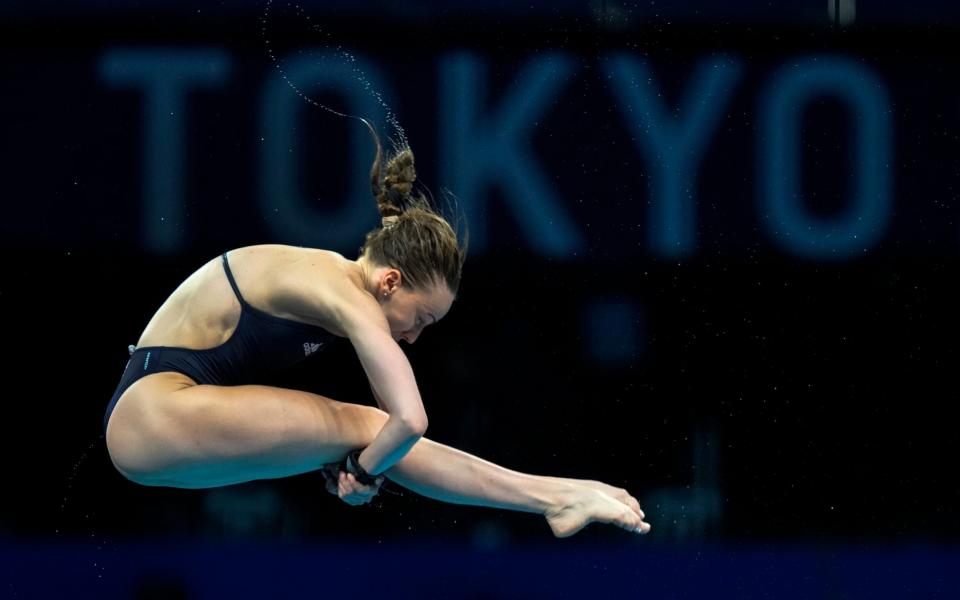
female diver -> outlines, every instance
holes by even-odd
[[[184,280],[157,310],[138,340],[103,418],[107,448],[115,468],[128,479],[142,485],[205,488],[287,476],[320,469],[328,479],[327,490],[353,506],[371,500],[385,477],[423,496],[446,502],[538,513],[545,517],[555,537],[571,536],[591,522],[610,523],[641,534],[650,531],[637,500],[624,490],[598,481],[539,476],[517,472],[423,437],[428,421],[410,365],[398,342],[414,343],[426,327],[445,317],[456,297],[466,250],[447,221],[433,210],[422,195],[413,193],[414,156],[406,147],[384,162],[379,140],[369,124],[377,149],[370,179],[384,227],[369,232],[354,262],[333,251],[272,244],[239,247],[212,259]],[[353,345],[380,408],[343,402],[312,393],[256,384],[260,376],[312,356],[337,338],[347,338]]]

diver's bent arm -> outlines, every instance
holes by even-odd
[[[385,411],[384,405],[382,401],[376,392],[373,388],[372,384],[370,385],[372,394],[373,395],[377,405],[380,409]]]
[[[427,418],[409,361],[389,332],[389,325],[377,306],[370,307],[354,304],[340,308],[340,321],[351,342],[366,373],[375,397],[382,409],[390,415],[386,423],[370,445],[359,456],[360,465],[370,474],[376,475],[388,469],[398,462],[423,435],[428,425]]]
[[[325,285],[312,285],[317,279],[313,263],[303,263],[302,267],[308,269],[291,269],[279,286],[288,310],[330,324],[333,330],[350,339],[366,374],[379,407],[390,416],[379,433],[359,457],[360,465],[369,473],[376,475],[390,468],[406,454],[427,429],[427,419],[410,363],[392,335],[389,324],[375,297],[346,277],[330,277],[325,280]]]

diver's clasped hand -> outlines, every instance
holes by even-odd
[[[326,488],[329,493],[335,495],[348,504],[355,506],[370,502],[377,494],[385,478],[383,475],[377,476],[374,483],[367,485],[361,484],[352,473],[346,472],[345,462],[340,463],[332,463],[322,466],[321,471],[326,480]]]

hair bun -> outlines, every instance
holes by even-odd
[[[397,217],[425,200],[421,194],[414,194],[414,184],[416,177],[413,151],[406,145],[396,149],[396,153],[383,165],[384,156],[376,130],[369,121],[361,118],[372,136],[376,149],[376,156],[370,172],[371,191],[377,202],[379,214],[385,219],[383,223],[385,228],[389,224],[395,224],[397,220],[385,220],[391,217]]]
[[[413,187],[416,177],[413,152],[409,148],[405,148],[389,160],[386,166],[378,199],[382,215],[387,216],[400,215],[411,204]]]

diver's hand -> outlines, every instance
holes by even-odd
[[[328,492],[334,495],[338,495],[338,477],[339,469],[337,463],[329,463],[331,464],[326,464],[321,467],[320,471],[325,480],[325,487]]]
[[[338,495],[340,499],[349,504],[354,506],[370,502],[374,496],[378,493],[379,489],[385,478],[384,476],[378,476],[375,483],[370,485],[365,485],[356,480],[353,474],[348,473],[344,471],[340,471],[336,484],[336,489],[332,492]],[[328,491],[335,484],[331,481],[328,481]]]
[[[385,475],[376,476],[376,484],[368,486],[362,484],[351,474],[343,470],[344,464],[340,463],[329,463],[322,466],[320,470],[326,481],[326,490],[333,495],[337,496],[349,504],[357,505],[369,502],[378,493],[380,485],[385,481]]]

